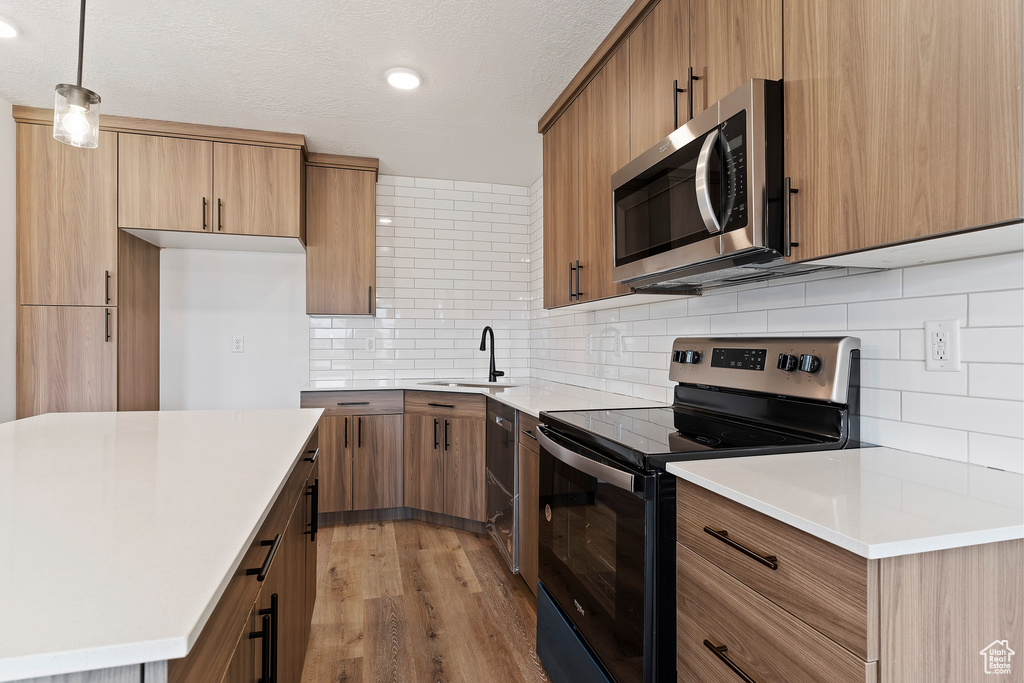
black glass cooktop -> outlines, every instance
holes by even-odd
[[[584,444],[608,454],[615,454],[643,468],[663,468],[665,463],[673,461],[794,451],[810,448],[828,448],[828,442],[815,436],[693,410],[683,406],[610,410],[559,411],[544,414],[544,422],[557,430],[573,435]]]

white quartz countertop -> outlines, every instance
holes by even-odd
[[[668,472],[868,559],[884,558],[1024,538],[1024,475],[887,448],[856,449],[684,462],[668,464]]]
[[[0,682],[176,658],[188,653],[273,504],[323,411],[278,410],[88,413],[48,414],[0,425]]]
[[[649,407],[666,404],[662,402],[642,399],[555,382],[532,379],[503,381],[489,387],[459,387],[430,385],[423,382],[441,381],[450,382],[483,382],[478,379],[427,380],[411,379],[407,380],[315,380],[303,387],[303,391],[381,390],[390,389],[474,393],[486,395],[535,417],[542,411],[602,409]]]

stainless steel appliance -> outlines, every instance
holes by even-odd
[[[487,516],[486,527],[499,551],[505,559],[513,573],[519,571],[518,520],[518,486],[516,410],[489,397],[487,401],[486,445],[486,496]]]
[[[672,406],[615,410],[590,410],[542,413],[537,435],[541,447],[540,468],[539,575],[537,652],[554,683],[623,683],[675,681],[675,478],[664,470],[667,463],[675,461],[858,447],[859,340],[854,338],[793,337],[789,338],[678,338],[673,345],[669,376],[676,384]]]
[[[784,263],[790,245],[788,231],[789,194],[783,167],[783,111],[781,82],[754,79],[702,112],[613,175],[613,278],[636,290],[695,293],[718,286],[824,269],[818,265]]]

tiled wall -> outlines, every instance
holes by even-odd
[[[589,312],[542,310],[542,188],[539,181],[530,188],[531,225],[531,376],[662,401],[671,401],[671,384],[667,379],[668,355],[673,339],[683,335],[806,334],[849,334],[862,339],[862,433],[868,442],[1021,472],[1024,468],[1024,259],[1020,253],[898,270],[856,274],[842,271],[754,285],[695,298],[673,298],[651,304],[628,305]],[[955,374],[924,371],[924,320],[960,319],[963,370]]]
[[[488,324],[495,330],[497,367],[513,378],[527,378],[529,373],[529,193],[527,187],[380,175],[377,187],[377,316],[373,318],[345,317],[310,317],[310,379],[365,379],[487,377],[488,354],[479,350],[481,331]],[[367,351],[367,337],[374,339],[374,351]]]

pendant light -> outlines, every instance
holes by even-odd
[[[82,72],[86,0],[82,0],[81,5],[78,60],[77,85],[59,84],[55,89],[54,124],[53,137],[62,143],[81,148],[94,148],[98,146],[100,95],[81,86]]]

